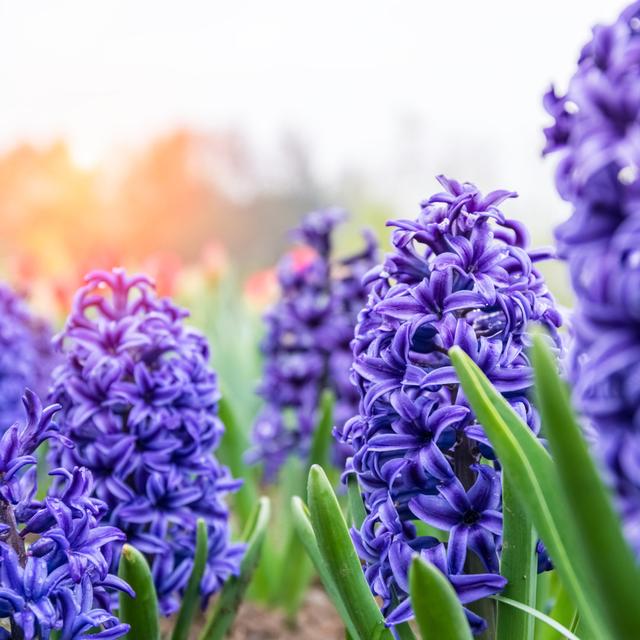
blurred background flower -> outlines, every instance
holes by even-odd
[[[306,461],[311,451],[314,434],[319,427],[323,391],[331,391],[333,398],[333,420],[340,428],[357,410],[359,398],[349,376],[352,359],[350,346],[359,312],[367,301],[368,287],[363,284],[364,275],[377,264],[378,247],[370,229],[363,230],[362,246],[357,253],[346,257],[337,257],[332,250],[339,227],[347,218],[347,213],[340,209],[332,208],[310,212],[292,233],[293,238],[302,243],[284,256],[279,262],[277,277],[281,298],[264,314],[265,336],[260,346],[265,368],[257,392],[266,403],[255,422],[252,433],[253,448],[248,454],[248,461],[263,462],[265,477],[273,481],[289,456],[296,455]],[[350,449],[334,442],[332,459],[338,468],[342,468]]]
[[[49,323],[43,318],[38,317],[30,312],[26,303],[19,294],[7,286],[0,283],[0,435],[17,420],[22,418],[23,410],[21,400],[26,387],[32,388],[40,395],[46,394],[50,375],[56,361],[53,348],[51,344],[52,334]]]

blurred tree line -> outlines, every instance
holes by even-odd
[[[240,136],[233,134],[204,134],[184,129],[170,132],[138,150],[121,150],[95,167],[87,168],[75,163],[72,151],[62,140],[43,147],[21,144],[0,155],[0,261],[5,269],[24,279],[46,272],[49,276],[116,264],[141,265],[150,255],[163,254],[185,263],[198,261],[210,242],[220,243],[234,262],[244,273],[273,263],[287,242],[286,232],[306,210],[318,204],[319,196],[304,146],[291,138],[284,138],[278,152],[279,174],[288,176],[287,180],[269,180]]]

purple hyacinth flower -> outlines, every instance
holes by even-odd
[[[209,366],[209,347],[204,336],[183,324],[188,312],[156,296],[152,283],[146,276],[128,276],[121,270],[88,274],[85,285],[78,292],[64,330],[56,339],[64,360],[55,370],[52,398],[61,404],[60,431],[78,445],[74,448],[52,447],[52,459],[66,467],[81,466],[91,470],[94,480],[90,492],[104,503],[108,521],[125,532],[128,540],[149,558],[163,615],[169,615],[178,608],[194,562],[197,518],[203,518],[208,528],[209,552],[205,573],[200,586],[204,604],[229,576],[238,573],[244,546],[231,543],[226,493],[236,490],[240,484],[213,455],[225,430],[216,413],[219,394],[216,375]],[[119,558],[119,544],[111,544],[113,566]]]
[[[496,536],[500,536],[502,531],[502,515],[500,511],[501,493],[500,481],[496,472],[486,465],[473,465],[472,469],[478,473],[475,483],[467,492],[455,476],[438,487],[438,496],[420,495],[410,500],[409,507],[414,514],[423,521],[439,529],[450,531],[447,548],[449,573],[458,574],[463,573],[467,552],[467,545],[480,558],[488,571],[495,573],[499,573],[499,562],[496,544]]]
[[[54,630],[62,640],[82,640],[91,638],[116,639],[126,635],[130,626],[121,623],[108,609],[115,589],[134,595],[129,586],[109,571],[112,544],[122,544],[126,536],[118,528],[100,523],[106,511],[106,504],[90,496],[92,483],[91,473],[81,468],[53,470],[52,475],[62,478],[58,486],[50,490],[42,501],[36,500],[36,448],[46,440],[57,440],[61,445],[71,446],[52,420],[59,406],[53,405],[43,409],[37,395],[28,390],[23,399],[27,419],[24,424],[14,423],[0,438],[0,619],[3,623],[0,638],[20,638],[24,640],[47,639]],[[30,545],[24,544],[29,535]]]
[[[331,390],[335,398],[333,421],[341,426],[354,412],[358,403],[358,394],[348,377],[352,359],[350,347],[357,315],[366,300],[367,288],[362,282],[363,275],[375,264],[377,247],[371,234],[365,233],[365,247],[361,252],[342,260],[333,256],[332,237],[336,227],[347,215],[337,208],[311,212],[291,235],[302,244],[301,253],[284,256],[277,269],[281,293],[280,301],[264,315],[267,333],[262,343],[262,350],[265,360],[263,378],[257,392],[266,402],[254,425],[252,437],[254,446],[248,457],[251,462],[263,462],[265,477],[272,481],[289,455],[307,456],[319,417],[321,396],[325,389]],[[345,448],[337,442],[333,452],[335,464],[342,465],[346,456]]]
[[[498,575],[502,528],[500,467],[486,435],[471,410],[447,353],[454,344],[465,350],[535,433],[539,431],[539,419],[528,397],[534,378],[528,355],[527,324],[537,321],[546,327],[557,350],[562,348],[557,330],[562,320],[535,263],[550,256],[550,251],[529,249],[527,231],[520,223],[506,218],[498,205],[516,194],[498,190],[485,196],[474,186],[440,177],[444,190],[425,201],[417,219],[393,221],[393,251],[365,277],[370,296],[358,319],[353,348],[352,380],[361,397],[358,411],[335,435],[354,451],[346,469],[357,476],[368,514],[362,526],[352,533],[372,592],[382,600],[383,612],[391,625],[413,617],[408,595],[407,572],[413,553],[432,559],[449,578],[464,604],[487,596],[502,589],[505,580]],[[442,540],[417,534],[423,524],[448,532]],[[486,623],[477,615],[467,612],[473,632],[481,632]]]
[[[594,448],[616,493],[628,540],[639,556],[640,548],[640,298],[640,123],[640,2],[633,2],[612,25],[594,27],[592,39],[583,48],[576,71],[563,95],[551,89],[544,100],[553,122],[545,131],[548,143],[544,151],[555,153],[559,158],[555,184],[561,196],[571,204],[573,214],[555,230],[560,254],[567,262],[577,300],[572,322],[573,343],[570,353],[570,375],[574,403],[594,441]]]
[[[438,543],[421,551],[420,556],[424,560],[433,564],[447,577],[463,605],[472,603],[494,594],[504,588],[506,581],[502,576],[495,574],[456,575],[448,573],[447,562],[447,554],[444,544]],[[413,616],[409,600],[404,600],[387,619],[389,624],[396,624],[407,621]],[[466,608],[464,609],[471,628],[474,634],[481,633],[486,628],[486,624],[482,618]],[[403,574],[407,574],[408,564]]]

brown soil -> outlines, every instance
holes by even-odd
[[[263,606],[250,602],[243,603],[238,613],[231,631],[227,638],[229,640],[345,640],[345,631],[341,620],[322,589],[315,585],[308,590],[295,627],[288,623],[282,610],[268,609]],[[169,638],[175,620],[162,619],[162,638]],[[190,638],[194,640],[198,637],[205,619],[201,616],[195,620]]]
[[[343,640],[345,636],[344,627],[335,610],[329,601],[324,591],[316,587],[310,589],[298,617],[298,622],[295,629],[288,625],[282,612],[275,610],[267,610],[252,603],[244,603],[238,614],[229,640]]]

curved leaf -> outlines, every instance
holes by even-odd
[[[180,610],[175,623],[172,635],[172,640],[187,640],[188,638],[194,614],[197,608],[200,597],[200,584],[205,571],[208,552],[208,535],[205,521],[200,517],[197,522],[196,545],[194,563],[191,575],[184,594]]]
[[[309,558],[298,536],[287,517],[284,528],[287,532],[288,538],[281,557],[280,568],[278,572],[279,584],[272,600],[273,604],[281,605],[285,610],[288,622],[294,622],[303,600],[309,584],[313,576],[313,568],[309,562]],[[307,463],[303,468],[296,467],[290,471],[301,471],[295,482],[285,482],[285,486],[294,494],[285,495],[285,504],[295,495],[304,493],[305,485],[310,467],[314,464],[328,465],[332,439],[334,396],[330,390],[325,390],[321,397],[318,421],[315,428]]]
[[[218,451],[218,458],[229,467],[234,477],[243,478],[243,482],[238,491],[231,495],[231,499],[235,507],[234,511],[238,516],[242,526],[245,526],[252,513],[253,508],[257,500],[257,493],[253,470],[244,462],[244,455],[249,446],[248,436],[240,427],[227,397],[223,396],[218,403],[218,415],[224,425],[225,429]]]
[[[122,591],[119,595],[119,617],[121,621],[130,625],[130,629],[127,635],[128,640],[160,640],[158,601],[152,575],[148,564],[143,554],[130,545],[124,544],[122,551],[119,566],[119,576],[131,586],[136,595],[135,600]]]
[[[542,538],[555,564],[561,578],[577,604],[583,621],[589,631],[589,637],[600,639],[608,637],[609,631],[600,610],[600,602],[595,596],[595,589],[585,568],[576,537],[576,530],[567,512],[567,507],[561,495],[560,483],[556,469],[550,456],[536,437],[468,355],[456,346],[449,353],[465,394],[491,442],[523,505],[528,511],[535,528]]]
[[[347,479],[348,493],[349,513],[352,525],[359,530],[367,515],[360,488],[358,481],[354,474],[350,474]]]
[[[203,630],[199,636],[200,640],[221,640],[230,628],[233,623],[238,609],[250,582],[259,559],[265,536],[270,514],[270,500],[266,497],[261,497],[248,522],[243,537],[247,545],[238,576],[231,576],[224,585],[219,595],[214,608]]]
[[[328,568],[323,559],[317,544],[317,540],[311,523],[307,507],[299,497],[295,496],[292,500],[292,509],[294,526],[298,536],[314,565],[327,594],[332,602],[351,636],[355,640],[359,637],[343,603],[339,592]]]
[[[330,391],[326,389],[321,398],[319,419],[315,429],[309,455],[309,468],[315,464],[323,466],[328,466],[329,462],[329,454],[333,440],[332,435],[333,420],[334,400],[334,394]]]
[[[541,621],[559,633],[568,640],[581,640],[564,626],[552,618],[534,608],[509,598],[501,596],[492,596],[493,599],[510,607],[515,608],[536,619]]]
[[[311,521],[320,552],[336,586],[349,617],[352,621],[359,638],[366,640],[377,637],[381,640],[392,640],[392,636],[366,582],[363,570],[350,537],[345,520],[334,492],[322,468],[314,464],[311,469],[309,476],[308,493]]]
[[[552,619],[563,626],[574,632],[578,622],[578,613],[574,602],[564,587],[560,580],[556,580],[553,587],[552,600],[553,604],[549,614]],[[560,640],[561,636],[559,632],[548,626],[544,626],[536,629],[536,640]],[[535,608],[540,609],[540,601]]]
[[[423,640],[471,640],[472,636],[466,616],[461,604],[453,588],[448,580],[434,565],[425,562],[417,556],[412,560],[409,576],[410,591],[412,604],[418,626]]]
[[[640,608],[637,603],[640,592],[640,574],[633,554],[624,536],[619,518],[613,506],[609,493],[601,479],[594,461],[591,456],[571,406],[566,386],[558,374],[556,364],[541,334],[534,337],[533,357],[537,395],[545,431],[557,466],[561,490],[569,507],[574,525],[579,533],[578,540],[583,549],[585,565],[600,598],[602,609],[606,616],[610,634],[623,640],[640,637]]]

